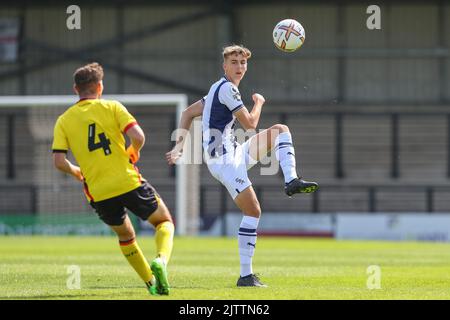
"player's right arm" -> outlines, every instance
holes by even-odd
[[[262,107],[265,101],[264,97],[261,95],[256,93],[252,95],[253,102],[254,100],[254,105],[250,113],[246,108],[242,108],[238,110],[238,111],[234,113],[239,122],[245,130],[256,130],[260,118]]]
[[[83,181],[83,177],[80,169],[78,166],[74,165],[66,158],[66,154],[61,152],[54,152],[53,154],[53,158],[54,166],[59,170],[66,173],[70,174],[75,177],[78,181]]]
[[[172,150],[166,153],[166,159],[169,165],[175,164],[176,160],[181,157],[183,149],[187,134],[189,132],[192,122],[195,117],[201,116],[203,112],[204,104],[203,100],[198,100],[183,111],[181,117],[179,125],[177,132],[176,140],[176,144]]]
[[[54,138],[52,146],[53,154],[53,162],[55,167],[59,170],[66,173],[70,174],[75,177],[79,181],[83,181],[83,177],[80,169],[78,166],[74,165],[66,158],[66,154],[69,148],[69,146],[65,132],[63,128],[61,117],[57,121],[54,128]]]

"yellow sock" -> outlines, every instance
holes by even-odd
[[[143,281],[149,286],[152,277],[152,273],[149,265],[137,243],[134,238],[128,241],[120,241],[120,247],[123,254],[130,264],[138,274]]]
[[[174,227],[173,223],[169,221],[166,221],[156,226],[155,238],[157,253],[160,256],[164,258],[167,264],[169,260],[171,255],[173,245]]]

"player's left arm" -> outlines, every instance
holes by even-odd
[[[66,153],[62,152],[54,152],[53,155],[53,162],[55,167],[59,170],[66,173],[70,174],[75,177],[78,181],[83,181],[83,177],[81,171],[79,167],[71,163],[66,157]]]
[[[135,163],[139,160],[140,156],[140,151],[144,145],[145,143],[145,135],[141,127],[137,124],[135,124],[127,130],[126,129],[126,134],[130,139],[131,145],[127,148],[127,152],[132,162],[133,163]]]
[[[120,130],[130,138],[130,145],[126,149],[129,158],[133,164],[139,160],[140,156],[140,151],[145,143],[145,135],[142,129],[137,122],[133,115],[128,111],[124,105],[117,101],[113,101],[113,107],[115,111],[115,117]]]

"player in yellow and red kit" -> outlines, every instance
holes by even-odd
[[[83,184],[86,196],[101,220],[107,224],[118,236],[121,250],[128,261],[146,284],[151,294],[169,294],[166,265],[170,258],[173,245],[174,227],[170,212],[156,191],[139,173],[135,165],[139,158],[141,149],[145,142],[145,135],[135,119],[119,101],[100,99],[103,91],[103,68],[97,63],[91,63],[76,70],[74,74],[74,89],[79,96],[79,101],[64,112],[58,119],[54,127],[53,157],[56,168],[72,175]],[[152,224],[156,228],[155,237],[158,256],[149,265],[137,243],[134,229],[128,216],[126,209]],[[65,156],[70,148],[79,166],[74,165]],[[130,138],[131,144],[126,149],[124,133]]]

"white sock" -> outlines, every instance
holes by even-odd
[[[247,216],[243,216],[240,226],[238,235],[238,239],[240,262],[240,276],[243,277],[253,273],[252,266],[252,257],[253,257],[256,244],[257,235],[256,230],[258,225],[259,219],[254,217]]]
[[[275,152],[277,160],[280,162],[280,166],[284,175],[285,183],[288,183],[294,179],[298,177],[296,170],[296,166],[295,151],[293,146],[292,139],[290,132],[282,132],[277,136],[275,143]]]

